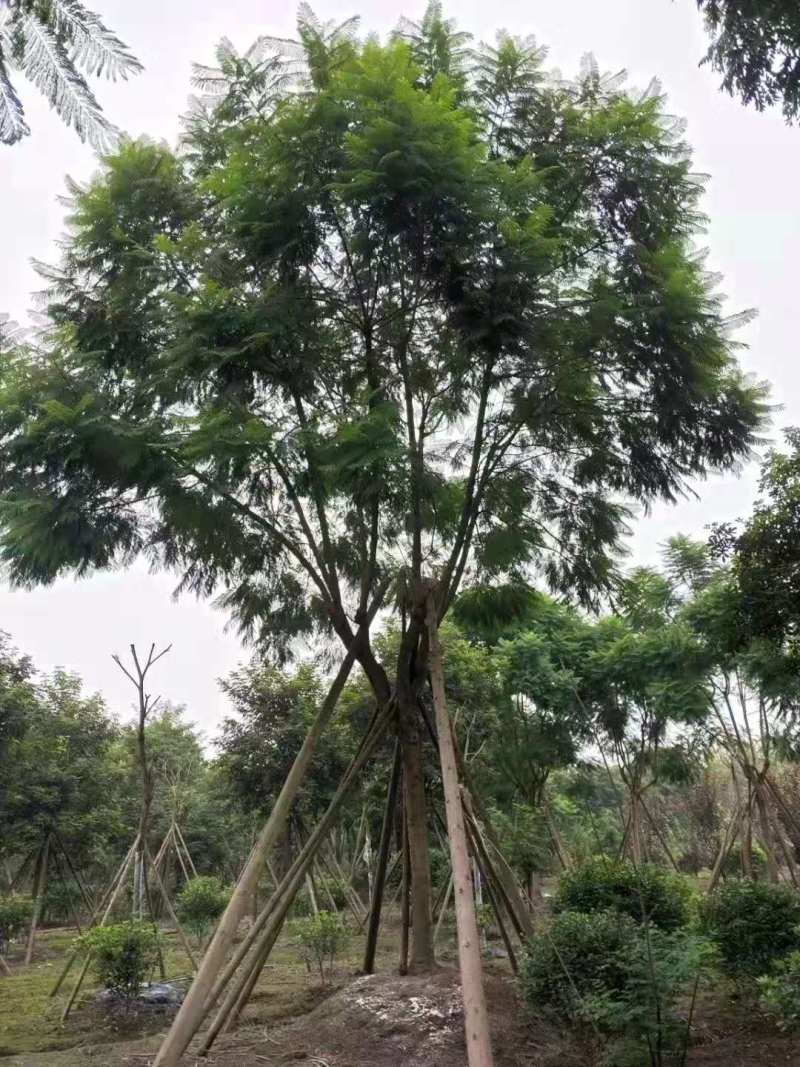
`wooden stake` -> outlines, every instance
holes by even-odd
[[[456,917],[468,1066],[473,1067],[493,1067],[493,1063],[488,1014],[483,985],[480,944],[469,864],[467,837],[450,720],[447,709],[441,648],[439,639],[437,611],[433,595],[429,595],[427,607],[427,621],[429,645],[429,666],[438,737],[447,824],[454,883]]]
[[[263,931],[267,923],[280,908],[287,893],[293,898],[304,877],[305,871],[337,819],[340,807],[360,772],[383,738],[390,716],[390,710],[384,707],[377,714],[322,818],[312,832],[299,856],[297,857],[244,939],[240,944],[216,981],[203,1008],[198,1026],[209,1012],[248,955],[251,959],[244,965],[244,979],[237,980],[237,988],[241,989],[247,979],[248,971],[258,959],[259,948],[270,935]],[[233,1000],[229,995],[224,1004],[232,1006]]]
[[[266,857],[282,832],[294,801],[314,755],[320,738],[331,718],[354,662],[357,642],[355,638],[311,727],[308,732],[282,787],[208,947],[192,984],[154,1061],[154,1067],[176,1067],[202,1021],[212,987],[219,974],[250,900],[258,884]]]
[[[340,806],[359,773],[382,739],[388,722],[389,714],[388,709],[383,709],[377,715],[329,805],[325,814],[309,837],[300,853],[274,893],[260,918],[270,918],[263,929],[258,928],[258,938],[254,938],[252,930],[231,961],[213,991],[205,1015],[221,993],[244,958],[243,949],[250,954],[236,979],[228,991],[204,1039],[201,1050],[204,1054],[210,1049],[217,1036],[232,1026],[246,1005],[269,955],[279,935],[288,912],[318,850],[333,827]]]
[[[112,912],[119,896],[124,889],[126,878],[138,850],[138,835],[120,871],[120,876],[104,910],[99,925],[104,926]],[[91,960],[91,953],[88,952],[74,988],[62,1013],[61,1020],[65,1022],[74,1004],[84,980]],[[71,965],[69,962],[57,984],[56,989],[57,990]]]
[[[102,912],[109,897],[114,891],[120,880],[125,878],[131,858],[134,853],[136,842],[129,850],[125,858],[107,887],[100,902],[95,908],[90,916],[88,927],[90,928],[94,925],[98,915]],[[54,997],[58,992],[79,954],[79,949],[74,949],[68,957],[55,985],[51,990],[49,996]]]

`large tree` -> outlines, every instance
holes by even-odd
[[[466,580],[501,581],[538,571],[551,586],[587,604],[610,583],[630,503],[677,497],[689,478],[731,466],[748,452],[762,416],[762,391],[742,380],[719,303],[693,244],[700,223],[700,186],[659,97],[626,90],[587,63],[575,82],[548,77],[534,43],[503,34],[472,61],[463,47],[443,47],[440,35],[454,33],[433,4],[426,21],[384,46],[301,18],[299,54],[283,61],[265,47],[213,105],[195,111],[181,152],[143,141],[126,143],[87,187],[72,186],[71,230],[60,265],[47,269],[53,330],[40,347],[7,353],[0,398],[2,556],[15,582],[29,584],[126,562],[139,553],[182,573],[181,588],[219,597],[246,633],[279,659],[300,639],[324,634],[353,650],[380,707],[396,712],[402,747],[411,862],[414,967],[431,965],[430,887],[420,715],[427,675],[426,598],[434,590],[441,620]],[[391,671],[373,653],[369,623],[390,581],[403,637]]]
[[[75,129],[81,139],[104,151],[115,141],[117,131],[105,116],[85,76],[104,76],[114,81],[141,72],[142,66],[120,39],[104,25],[99,16],[77,0],[0,0],[0,143],[12,145],[29,133],[22,104],[8,72],[15,68],[37,87],[64,122]]]

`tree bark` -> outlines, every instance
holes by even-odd
[[[412,936],[408,967],[409,973],[423,973],[432,970],[435,962],[433,946],[431,873],[422,743],[420,733],[420,719],[416,704],[404,698],[399,706],[399,720],[403,769],[404,798],[409,852]]]

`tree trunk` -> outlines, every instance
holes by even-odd
[[[431,873],[422,747],[420,732],[420,717],[417,707],[405,699],[400,702],[399,717],[403,771],[404,796],[409,852],[412,938],[408,967],[409,973],[422,973],[431,971],[435,963],[433,946]]]
[[[391,776],[387,795],[378,853],[378,859],[372,891],[363,969],[365,974],[373,974],[385,887],[389,856],[401,769],[401,754],[399,740],[395,746],[395,751]]]
[[[50,841],[49,835],[46,836],[37,860],[34,878],[33,895],[33,909],[24,962],[27,967],[31,963],[35,942],[36,931],[42,909],[44,892],[46,887]]]

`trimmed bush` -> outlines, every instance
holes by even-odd
[[[103,987],[117,996],[130,1000],[137,997],[148,974],[157,960],[160,939],[157,930],[150,924],[130,921],[124,923],[93,928],[77,940],[78,944],[91,955],[94,970]]]
[[[763,1010],[774,1018],[780,1029],[795,1029],[800,1023],[800,951],[796,951],[784,958],[774,962],[771,974],[757,978],[760,994],[760,1003]]]
[[[226,888],[218,878],[211,876],[198,876],[185,883],[176,898],[176,910],[180,920],[199,940],[203,939],[224,911],[230,896],[230,890]]]
[[[32,902],[30,898],[16,895],[0,898],[0,954],[5,954],[9,943],[17,938],[30,921],[32,913]]]
[[[718,948],[722,965],[732,975],[756,976],[765,974],[775,961],[800,948],[800,895],[788,886],[734,879],[717,888],[699,906],[699,917],[702,930]]]
[[[680,876],[648,864],[636,867],[630,862],[598,857],[567,872],[560,878],[553,905],[555,912],[570,911],[588,913],[611,910],[630,916],[637,924],[647,921],[665,931],[675,930],[687,921],[691,892],[687,881]]]
[[[575,1018],[582,1013],[582,999],[588,996],[623,990],[627,982],[629,962],[636,950],[638,931],[636,923],[626,914],[616,911],[599,911],[591,914],[563,911],[530,943],[520,966],[519,983],[528,1006],[533,1013],[549,1011]]]

